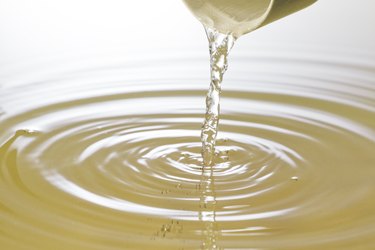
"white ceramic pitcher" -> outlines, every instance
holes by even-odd
[[[318,0],[183,0],[196,17],[207,27],[214,29],[224,34],[231,34],[237,38],[242,35],[252,31],[260,27],[298,11],[316,2]]]

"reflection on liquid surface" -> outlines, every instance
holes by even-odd
[[[32,69],[34,78],[27,74],[17,87],[5,87],[0,92],[0,222],[0,244],[3,249],[244,249],[371,249],[375,247],[375,167],[375,70],[374,59],[348,52],[345,56],[306,50],[277,52],[264,48],[255,54],[234,58],[235,64],[223,87],[220,125],[214,167],[202,169],[200,132],[204,111],[204,98],[207,80],[194,78],[195,73],[207,69],[206,58],[184,55],[148,58],[130,62],[120,60],[76,69],[66,62],[58,65],[41,63]]]

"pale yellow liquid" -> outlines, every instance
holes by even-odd
[[[81,79],[76,71],[71,79],[62,75],[60,81],[46,80],[46,85],[10,89],[0,92],[0,174],[0,250],[52,250],[194,249],[325,250],[375,250],[375,91],[374,87],[375,69],[372,65],[354,65],[349,58],[338,63],[329,59],[317,62],[311,59],[277,59],[262,57],[255,63],[251,57],[246,57],[238,73],[238,79],[227,84],[223,96],[220,132],[208,129],[209,145],[205,164],[202,159],[199,138],[202,115],[203,79],[191,80],[185,90],[177,87],[187,83],[179,79],[173,79],[174,87],[161,81],[155,84],[156,77],[145,75],[138,81],[132,78],[134,72],[119,73],[123,89],[110,80],[117,71],[112,69],[108,80],[88,87],[83,84],[96,78],[99,69],[85,70]],[[226,57],[234,41],[234,37],[210,32],[213,60],[212,95],[208,95],[208,100],[220,92],[222,75],[227,67]],[[165,74],[190,69],[194,72],[198,59],[189,62],[164,61]],[[219,112],[207,119],[216,130]],[[134,71],[138,74],[149,69],[141,65]],[[217,101],[212,110],[219,111]],[[263,74],[260,69],[270,69]]]
[[[262,65],[248,57],[239,65],[243,70],[230,69],[242,78],[229,82],[223,91],[219,133],[216,142],[215,165],[202,169],[201,147],[199,137],[202,115],[203,79],[190,81],[189,89],[175,89],[170,85],[142,84],[145,80],[153,84],[155,78],[142,76],[142,81],[126,80],[129,74],[125,72],[119,85],[105,81],[81,88],[71,78],[35,88],[12,89],[1,96],[2,113],[0,120],[0,247],[6,250],[56,250],[75,249],[79,250],[160,249],[250,249],[295,250],[369,250],[375,247],[375,155],[375,102],[373,85],[367,82],[375,74],[375,70],[359,65],[355,67],[346,60],[340,64],[314,63],[308,60],[276,60],[260,57]],[[183,61],[164,62],[164,73],[199,69],[202,65]],[[271,70],[261,74],[259,67],[281,69],[284,74]],[[176,79],[174,87],[184,86],[183,79]],[[92,71],[94,79],[97,75],[96,68]],[[296,77],[294,72],[306,72]],[[344,73],[350,72],[352,81]],[[100,95],[108,87],[111,91]],[[89,71],[83,71],[86,78]]]

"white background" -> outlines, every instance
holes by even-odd
[[[121,54],[122,56],[133,55],[141,51],[163,51],[170,50],[193,51],[197,53],[207,53],[207,43],[202,26],[191,14],[180,0],[138,0],[134,1],[126,0],[0,0],[0,74],[5,72],[9,65],[38,57],[56,55],[99,54],[103,52]],[[264,44],[268,46],[279,44],[317,46],[336,49],[360,50],[373,55],[375,47],[375,0],[319,0],[316,4],[300,12],[276,22],[243,37],[239,40],[233,53],[239,54],[252,49],[254,44]],[[115,48],[115,52],[108,52]]]

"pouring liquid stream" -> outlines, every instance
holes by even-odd
[[[201,134],[203,162],[204,166],[212,166],[215,153],[215,141],[217,136],[218,130],[220,110],[220,96],[223,77],[228,67],[228,55],[236,40],[241,36],[276,20],[300,10],[316,2],[316,0],[290,0],[245,0],[247,1],[239,0],[232,1],[220,0],[184,0],[187,6],[205,27],[206,32],[209,43],[211,73],[210,86],[206,98],[206,112]]]
[[[236,40],[234,36],[222,34],[210,28],[206,27],[205,29],[209,42],[210,61],[211,73],[210,84],[206,99],[206,110],[205,119],[202,128],[201,134],[202,150],[202,154],[204,166],[211,166],[214,164],[215,148],[215,143],[218,131],[220,108],[220,102],[221,86],[223,79],[223,77],[228,67],[228,55]]]

